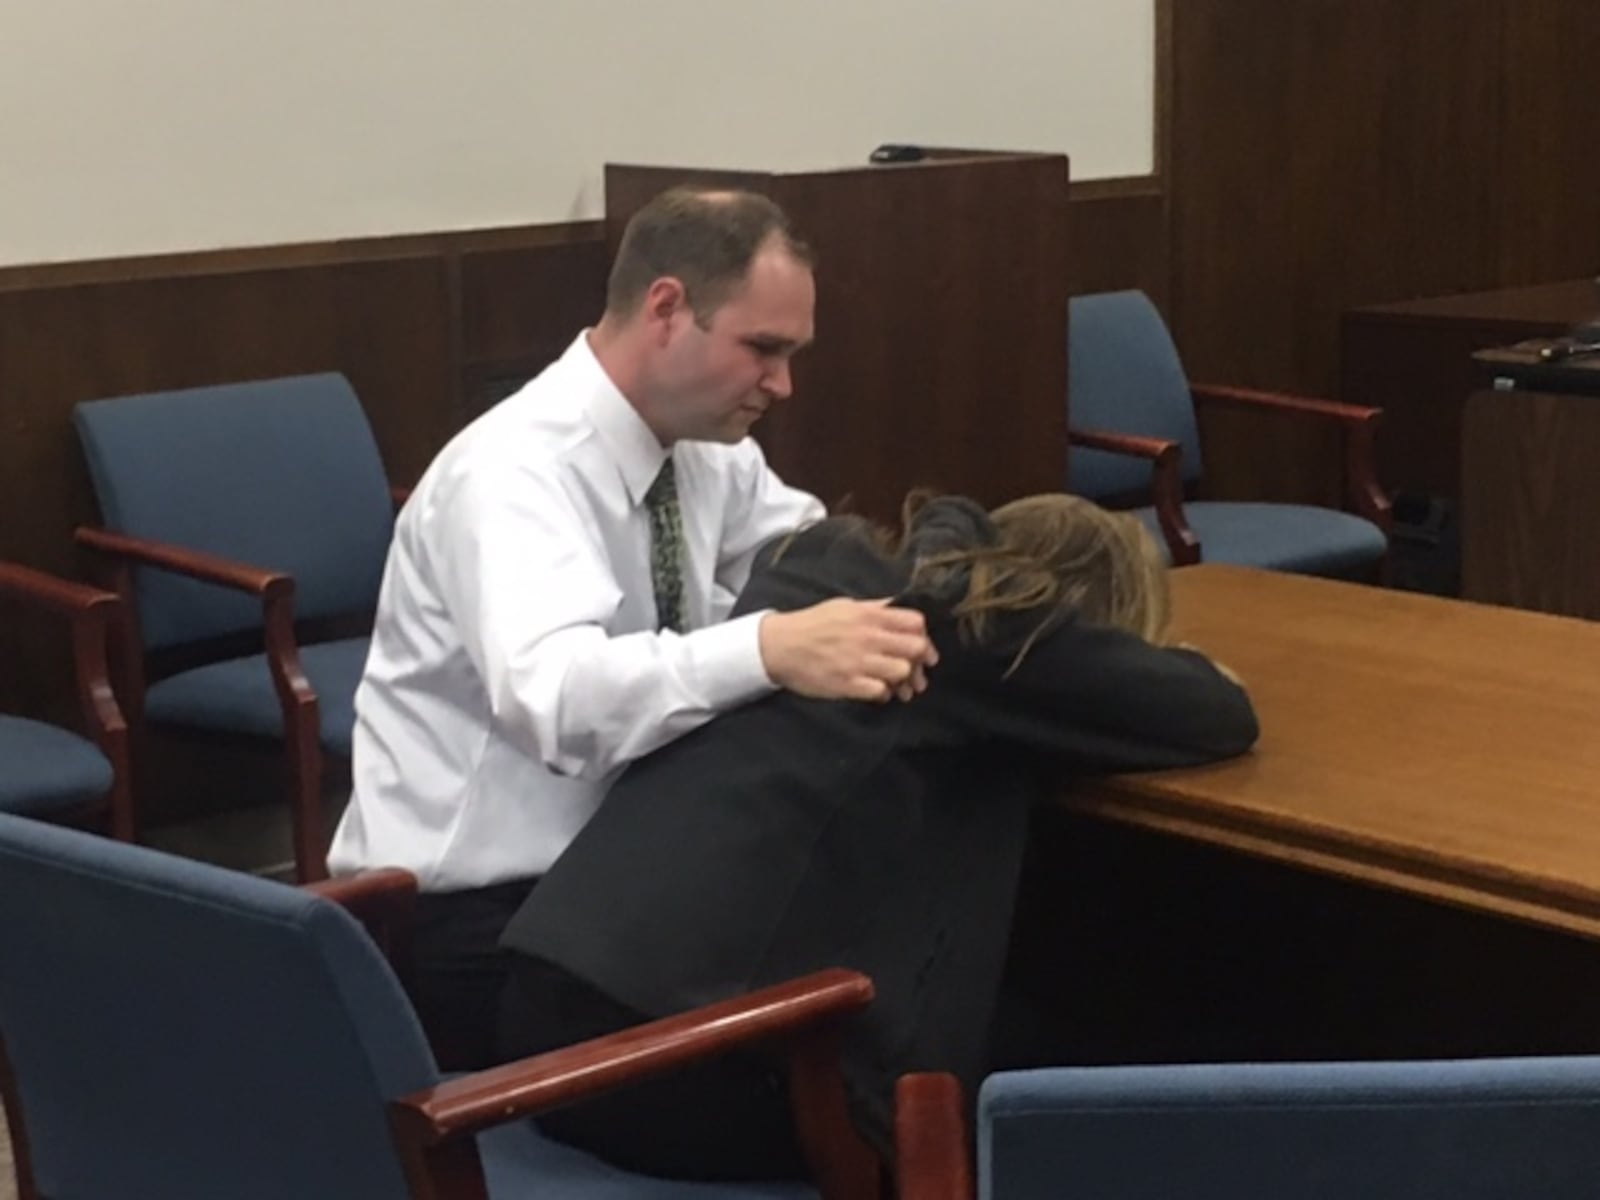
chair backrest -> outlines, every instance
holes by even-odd
[[[1525,1196],[1564,1200],[1595,1196],[1600,1182],[1600,1057],[1429,1062],[1341,1063],[1058,1069],[1005,1073],[991,1077],[980,1092],[978,1119],[979,1196],[985,1200],[1052,1200],[1070,1190],[1075,1200],[1238,1200],[1468,1200]]]
[[[12,1064],[41,1196],[148,1196],[241,1200],[295,1196],[403,1197],[408,1194],[386,1124],[385,1100],[438,1082],[437,1070],[409,1004],[390,970],[360,926],[338,906],[297,889],[82,833],[0,814],[0,1029]]]
[[[1202,469],[1199,433],[1187,379],[1176,347],[1158,310],[1143,292],[1128,291],[1080,296],[1071,300],[1069,315],[1069,423],[1074,427],[1176,440],[1182,447],[1182,475],[1187,482],[1199,479]],[[1138,492],[1149,488],[1151,471],[1148,461],[1092,450],[1072,448],[1067,488],[1075,493],[1093,498]]]
[[[359,612],[374,605],[393,525],[392,501],[375,440],[352,387],[338,374],[320,374],[98,400],[77,405],[75,420],[105,525],[112,530],[195,549],[295,576],[295,615],[312,618]],[[249,597],[156,571],[141,571],[136,596],[143,639],[153,649],[260,626],[261,604]]]

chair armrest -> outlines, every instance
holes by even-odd
[[[881,1193],[881,1163],[849,1125],[835,1042],[837,1020],[865,1007],[875,994],[871,980],[857,972],[834,968],[672,1017],[463,1077],[390,1102],[390,1125],[415,1197],[483,1196],[481,1166],[471,1134],[761,1041],[787,1042],[791,1057],[797,1133],[824,1200],[877,1200]],[[832,1062],[824,1080],[821,1061],[826,1054]]]
[[[126,725],[112,687],[107,644],[114,624],[126,618],[122,601],[115,593],[66,580],[14,563],[0,561],[0,593],[67,617],[70,621],[80,703],[90,730],[100,739],[107,732],[125,733]]]
[[[1352,405],[1315,398],[1219,385],[1191,385],[1191,393],[1197,406],[1207,403],[1272,411],[1336,422],[1344,427],[1345,484],[1346,500],[1351,510],[1373,522],[1387,535],[1393,522],[1391,501],[1377,481],[1373,435],[1384,414],[1381,408]]]
[[[135,537],[95,527],[81,526],[74,532],[78,544],[106,556],[184,575],[209,583],[266,597],[276,591],[293,588],[293,579],[289,575],[244,564],[192,549]]]
[[[284,711],[286,730],[297,730],[302,738],[315,735],[315,694],[300,664],[293,622],[294,578],[286,573],[259,568],[198,551],[82,525],[74,532],[78,544],[115,560],[124,569],[130,562],[184,575],[197,580],[257,595],[262,599],[265,646],[275,688]],[[296,712],[301,711],[302,720],[296,721]]]
[[[1171,440],[1124,433],[1074,428],[1068,428],[1068,444],[1125,456],[1142,458],[1158,463],[1181,454],[1181,448],[1177,442]]]
[[[0,595],[13,596],[60,613],[73,614],[89,611],[97,607],[113,608],[120,602],[114,594],[102,589],[67,580],[13,562],[0,562]]]
[[[393,506],[396,512],[405,504],[414,489],[408,485],[392,485],[389,490]]]
[[[291,761],[302,763],[315,761],[319,724],[318,700],[301,664],[294,626],[293,603],[296,583],[290,574],[247,565],[203,552],[82,525],[74,533],[79,545],[114,560],[118,591],[131,601],[130,564],[156,568],[258,596],[262,605],[263,640],[273,687],[283,714],[285,736],[296,745]],[[313,814],[297,805],[295,856],[303,877],[320,852],[310,849],[319,839]],[[143,681],[137,653],[132,647],[137,637],[129,636],[123,671],[134,716],[142,716]]]
[[[111,833],[120,840],[132,840],[134,835],[127,723],[113,687],[109,656],[110,639],[126,620],[126,610],[120,598],[113,593],[63,579],[14,563],[0,563],[0,593],[66,616],[70,622],[77,697],[86,728],[113,766],[113,788],[108,803]]]
[[[391,1102],[391,1121],[407,1142],[426,1146],[575,1101],[702,1059],[758,1042],[792,1036],[816,1024],[861,1010],[874,995],[872,981],[858,973],[835,967],[688,1012],[458,1078]]]
[[[1068,435],[1069,444],[1116,454],[1147,459],[1152,462],[1152,500],[1160,527],[1173,564],[1177,566],[1190,565],[1201,561],[1201,547],[1184,514],[1181,469],[1181,446],[1176,441],[1123,433],[1069,428]]]
[[[1379,408],[1353,405],[1305,396],[1220,385],[1197,385],[1191,385],[1191,393],[1196,404],[1209,403],[1270,409],[1288,413],[1333,420],[1349,425],[1375,423],[1381,419],[1383,410]]]
[[[409,871],[398,868],[381,868],[304,884],[303,889],[339,904],[362,924],[403,982],[409,975],[411,938],[418,885],[415,876]]]
[[[898,1200],[971,1200],[975,1195],[972,1167],[973,1150],[963,1108],[960,1084],[953,1075],[942,1073],[921,1073],[902,1076],[896,1084],[895,1139],[899,1187]]]

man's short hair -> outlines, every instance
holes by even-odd
[[[633,315],[653,282],[668,275],[681,281],[698,324],[707,325],[715,312],[745,280],[754,257],[775,236],[789,255],[807,266],[813,265],[812,251],[796,236],[784,211],[767,196],[747,191],[676,187],[659,194],[629,220],[608,280],[606,312],[618,318]]]

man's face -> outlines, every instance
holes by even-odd
[[[792,389],[790,359],[812,340],[815,288],[811,270],[775,243],[760,250],[753,260],[745,282],[713,314],[703,329],[686,303],[674,317],[661,361],[659,414],[670,438],[734,443],[743,439],[772,403],[788,397]]]

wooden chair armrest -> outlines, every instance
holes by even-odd
[[[113,687],[109,650],[113,630],[122,635],[127,611],[117,594],[50,575],[15,563],[0,563],[0,593],[66,616],[70,622],[76,690],[85,728],[113,765],[114,783],[109,805],[111,833],[116,837],[129,841],[134,837],[127,722]]]
[[[60,613],[72,614],[89,611],[98,606],[113,608],[119,603],[118,597],[105,590],[65,579],[15,563],[0,561],[0,594],[13,596]]]
[[[362,924],[403,981],[409,976],[411,939],[418,886],[415,876],[409,871],[398,868],[381,868],[304,884],[304,889],[339,904]]]
[[[275,691],[283,708],[288,736],[315,737],[317,700],[300,662],[293,620],[294,578],[286,573],[259,568],[198,551],[82,525],[75,532],[78,544],[114,560],[120,569],[132,563],[169,571],[205,582],[257,595],[262,600],[264,642]],[[127,575],[119,575],[119,589],[126,587]]]
[[[1347,504],[1350,509],[1374,523],[1387,535],[1392,525],[1392,504],[1377,479],[1374,444],[1375,431],[1383,416],[1383,409],[1294,395],[1217,385],[1193,385],[1190,390],[1196,404],[1212,403],[1267,410],[1337,422],[1344,427],[1344,482]]]
[[[835,968],[676,1016],[467,1076],[394,1101],[389,1105],[391,1128],[413,1195],[428,1200],[450,1196],[486,1197],[475,1138],[465,1136],[763,1040],[786,1042],[791,1064],[790,1088],[799,1139],[824,1200],[881,1200],[884,1166],[850,1125],[837,1050],[837,1020],[864,1007],[873,999],[873,983],[860,973]]]
[[[81,526],[74,532],[78,544],[105,556],[184,575],[206,582],[266,597],[275,590],[293,589],[293,578],[284,573],[251,566],[192,549],[135,537],[95,527]]]
[[[1378,422],[1382,416],[1382,409],[1290,394],[1220,385],[1196,385],[1190,388],[1195,404],[1214,403],[1267,409],[1337,421],[1349,425]]]
[[[1175,452],[1181,454],[1181,448],[1176,441],[1138,435],[1095,430],[1069,428],[1068,433],[1069,444],[1116,454],[1147,459],[1156,463]]]
[[[318,700],[300,661],[293,616],[295,585],[292,575],[247,565],[189,548],[157,542],[94,527],[80,526],[75,533],[78,544],[113,561],[118,591],[127,599],[132,599],[130,564],[155,568],[257,596],[261,600],[263,640],[273,687],[282,711],[286,738],[297,744],[291,760],[305,764],[315,759],[319,725]],[[319,817],[300,804],[295,824],[296,860],[302,878],[313,878],[325,872],[311,864],[321,861]],[[143,686],[134,635],[126,638],[123,673],[135,716],[141,715]]]
[[[392,1101],[391,1122],[405,1143],[426,1146],[579,1100],[702,1059],[758,1042],[793,1036],[816,1024],[860,1010],[874,997],[872,982],[859,973],[835,967],[688,1012],[471,1074]]]
[[[973,1151],[962,1101],[961,1086],[953,1075],[942,1073],[918,1073],[903,1076],[897,1081],[894,1130],[899,1184],[898,1200],[971,1200],[975,1195],[972,1161]]]
[[[1176,441],[1115,432],[1068,428],[1069,444],[1102,451],[1147,459],[1152,463],[1152,503],[1173,564],[1177,566],[1191,565],[1201,560],[1201,543],[1189,525],[1183,510],[1183,488],[1181,472],[1181,446]]]

